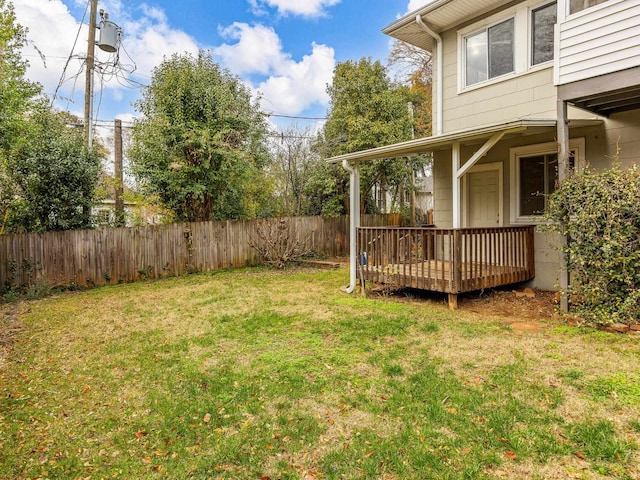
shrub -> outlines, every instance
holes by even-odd
[[[568,235],[568,243],[562,249],[572,276],[568,292],[572,309],[590,325],[602,325],[618,323],[640,323],[640,173],[635,165],[628,169],[622,169],[617,160],[612,168],[598,172],[588,170],[582,174],[577,174],[564,181],[552,195],[545,216],[548,220],[546,229]]]
[[[301,239],[299,235],[291,225],[287,219],[280,219],[276,221],[263,220],[257,223],[254,234],[250,239],[249,244],[258,254],[262,262],[270,266],[281,269],[303,257],[310,252],[308,239]]]

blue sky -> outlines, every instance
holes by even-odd
[[[326,85],[330,82],[335,63],[369,57],[386,62],[392,40],[381,33],[381,28],[430,0],[150,0],[143,2],[132,0],[100,0],[99,8],[108,12],[111,20],[123,29],[123,37],[118,66],[114,68],[114,57],[99,53],[103,73],[96,76],[95,117],[105,120],[119,118],[130,120],[136,114],[132,104],[140,93],[139,84],[148,84],[152,70],[165,56],[177,52],[197,52],[199,48],[209,50],[217,62],[244,80],[253,91],[262,95],[262,110],[288,116],[324,117],[327,106]],[[30,63],[28,76],[42,84],[49,95],[57,92],[56,107],[79,114],[83,109],[84,75],[82,71],[86,48],[87,29],[81,22],[89,0],[13,0],[19,23],[29,28],[29,43],[23,52]],[[317,126],[318,122],[271,117],[275,126],[282,127],[293,121],[302,127]]]

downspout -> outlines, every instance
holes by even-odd
[[[350,244],[350,283],[344,290],[350,294],[356,289],[357,283],[356,273],[357,271],[357,228],[360,224],[359,191],[359,168],[350,166],[347,160],[343,160],[342,166],[350,175],[350,210],[349,214],[350,222],[349,232]]]
[[[436,128],[435,135],[442,135],[443,117],[443,46],[442,37],[427,25],[422,19],[421,15],[417,14],[415,20],[418,26],[420,27],[436,41],[436,84],[436,109],[437,113],[436,118]]]

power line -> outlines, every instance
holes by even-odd
[[[273,117],[286,118],[292,119],[313,120],[326,120],[329,118],[325,117],[316,117],[298,116],[288,115],[273,113],[265,112],[269,117]]]
[[[68,56],[59,81],[52,98],[52,105],[56,98],[58,92],[60,88],[64,82],[65,77],[67,68],[70,62],[78,40],[81,30],[83,24],[88,10],[90,5],[90,0],[89,0],[85,8],[82,19],[79,24],[79,27],[69,56]]]

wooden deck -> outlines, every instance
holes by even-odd
[[[386,227],[363,227],[358,229],[358,250],[360,254],[360,267],[359,276],[363,276],[365,280],[444,293],[449,294],[450,308],[456,308],[458,294],[460,293],[526,281],[534,278],[534,226],[519,226],[513,227],[451,229]]]

